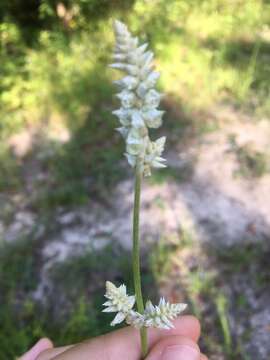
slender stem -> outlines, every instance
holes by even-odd
[[[137,161],[135,176],[134,206],[133,215],[133,251],[132,255],[133,269],[134,286],[135,290],[136,300],[137,309],[139,313],[144,313],[144,305],[143,301],[141,285],[140,262],[140,247],[139,224],[140,202],[141,185],[142,175],[140,169],[139,163]],[[142,352],[144,358],[146,357],[148,349],[147,340],[147,333],[146,328],[143,327],[140,331]]]

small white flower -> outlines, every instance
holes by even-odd
[[[132,65],[126,65],[126,69],[127,73],[134,76],[138,76],[139,72],[139,69],[137,65],[136,65],[130,64]]]
[[[129,36],[129,33],[127,29],[127,26],[123,23],[117,20],[115,20],[114,23],[114,29],[117,37],[118,34]]]
[[[139,57],[143,54],[148,46],[148,44],[146,43],[144,43],[135,50],[136,56]]]
[[[127,145],[126,146],[127,153],[131,155],[138,155],[144,152],[145,146],[145,139],[142,137],[141,136],[139,132],[136,128],[132,128],[129,132],[126,142]]]
[[[148,110],[143,112],[143,117],[145,121],[145,124],[150,128],[157,128],[161,126],[162,122],[162,117],[164,113],[164,111],[157,110],[155,109],[151,109],[153,110]]]
[[[122,53],[117,53],[113,54],[113,60],[118,61],[125,61],[126,59],[126,54]]]
[[[139,74],[140,78],[144,80],[151,72],[153,67],[151,63],[146,63],[148,64],[144,64],[141,68],[139,72]]]
[[[145,100],[144,98],[144,103],[146,108],[154,109],[159,106],[159,105],[161,98],[161,94],[156,91],[157,90],[151,89],[146,95]]]
[[[127,159],[128,163],[132,166],[130,167],[134,167],[136,166],[136,162],[137,156],[128,154],[129,153],[126,153],[124,154]]]
[[[116,128],[116,132],[117,130],[123,137],[125,139],[127,138],[129,131],[127,127],[118,127],[120,128]]]
[[[145,96],[148,90],[148,88],[144,82],[142,82],[138,87],[136,90],[136,94],[142,99],[144,99]]]
[[[121,125],[129,127],[131,123],[130,118],[130,110],[121,108],[121,109],[116,110],[112,112],[112,113],[118,117],[121,124]]]
[[[166,137],[162,137],[153,142],[149,142],[146,149],[144,159],[144,175],[146,176],[150,176],[151,174],[151,169],[152,167],[157,168],[164,168],[167,166],[163,163],[166,162],[166,159],[162,158],[161,155],[164,149],[165,141],[166,141]]]
[[[150,73],[147,77],[145,81],[144,81],[147,87],[149,88],[153,88],[156,84],[156,83],[160,76],[160,74],[161,73],[157,72],[154,71]]]
[[[120,80],[114,81],[114,83],[122,88],[129,90],[133,90],[138,84],[138,79],[136,77],[130,76],[126,76]]]
[[[152,71],[147,77],[144,81],[140,82],[136,90],[137,95],[141,98],[144,99],[145,95],[147,94],[148,90],[154,87],[158,78],[159,78],[160,74],[154,71]]]
[[[154,327],[162,329],[170,329],[174,327],[173,323],[170,321],[175,319],[178,315],[186,309],[187,305],[182,303],[172,304],[166,302],[164,298],[161,298],[158,306],[154,306],[150,301],[147,302],[144,314],[145,321],[144,324],[145,327]]]
[[[124,109],[128,109],[133,107],[133,106],[136,102],[136,98],[135,94],[129,91],[125,90],[122,91],[122,92],[116,95],[121,101],[121,103]]]
[[[145,127],[145,125],[143,117],[140,111],[136,110],[135,109],[132,113],[131,118],[131,123],[134,128],[140,128]]]
[[[113,326],[124,321],[130,312],[133,307],[135,303],[135,296],[131,296],[127,295],[126,290],[126,285],[121,285],[117,288],[112,282],[106,281],[106,292],[105,297],[109,300],[102,304],[106,307],[102,312],[118,312],[111,324]]]
[[[122,63],[115,63],[108,65],[112,68],[120,70],[126,70],[126,65]]]
[[[137,58],[137,64],[141,65],[142,66],[149,66],[151,63],[153,59],[154,55],[152,51],[148,51],[144,53],[141,56]]]
[[[135,311],[131,310],[126,318],[126,323],[129,325],[131,325],[138,329],[142,328],[144,326],[145,322],[145,320],[144,315],[141,314]]]

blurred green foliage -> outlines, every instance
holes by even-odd
[[[1,173],[0,180],[0,192],[3,191],[10,191],[16,189],[21,183],[21,178],[20,174],[21,166],[20,161],[14,157],[14,156],[8,148],[4,146],[0,146],[0,175]]]

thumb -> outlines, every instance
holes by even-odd
[[[163,339],[154,346],[149,354],[145,360],[200,360],[205,359],[205,357],[201,357],[199,348],[197,344],[189,338],[184,337],[180,336],[171,336]]]
[[[41,338],[27,353],[26,352],[23,356],[18,359],[21,360],[35,360],[43,351],[54,348],[52,343],[49,339],[45,338]]]

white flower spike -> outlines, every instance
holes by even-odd
[[[178,315],[186,309],[187,305],[182,303],[172,304],[166,302],[164,298],[161,298],[158,306],[154,306],[150,301],[147,302],[144,314],[145,321],[144,326],[147,327],[153,327],[163,329],[170,329],[174,327],[171,321],[175,319]]]
[[[126,25],[118,21],[114,21],[114,27],[116,42],[115,52],[113,56],[114,63],[110,65],[113,68],[124,72],[128,74],[121,79],[114,82],[121,90],[117,95],[121,103],[121,108],[112,112],[120,119],[121,127],[117,129],[126,141],[126,156],[129,164],[134,168],[138,161],[141,171],[145,177],[151,175],[151,168],[158,168],[167,167],[164,163],[166,160],[160,156],[164,149],[165,141],[165,137],[162,138],[162,146],[158,145],[158,141],[152,142],[149,136],[148,128],[156,128],[161,127],[164,111],[157,110],[162,96],[154,87],[155,87],[160,74],[152,69],[153,53],[147,49],[148,44],[138,45],[138,39],[132,36],[128,30]]]

